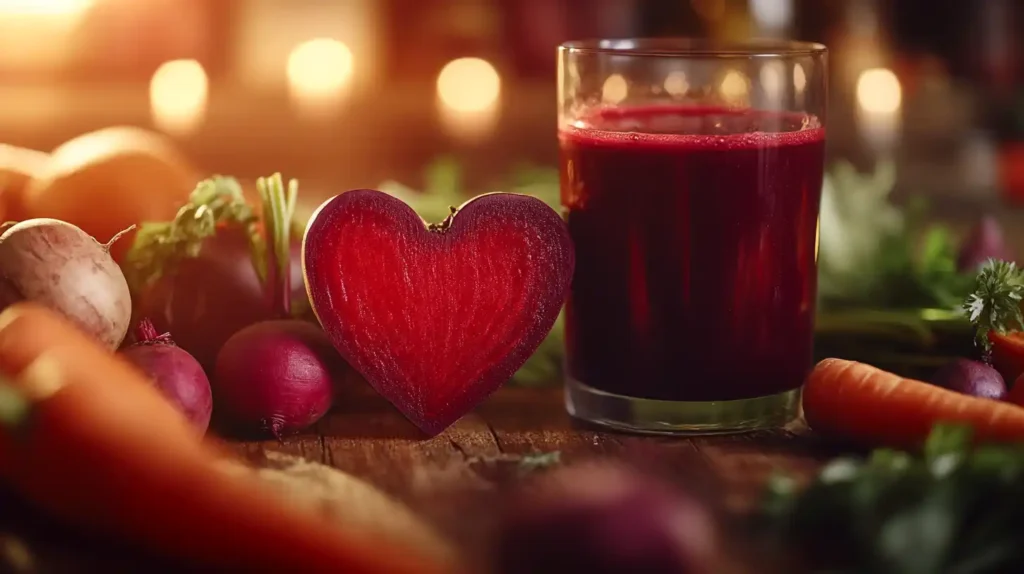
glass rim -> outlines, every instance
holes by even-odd
[[[657,57],[746,58],[776,58],[825,55],[829,51],[823,43],[773,39],[754,39],[738,41],[729,41],[684,37],[668,37],[666,38],[624,38],[588,39],[564,42],[558,46],[559,53],[568,54],[601,54],[628,57]]]

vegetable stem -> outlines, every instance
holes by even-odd
[[[286,191],[280,172],[269,177],[257,179],[257,188],[261,198],[264,228],[266,239],[266,263],[267,273],[264,285],[271,305],[283,319],[291,316],[291,299],[290,233],[298,192],[298,182],[294,179],[289,181]]]

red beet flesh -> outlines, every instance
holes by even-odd
[[[486,194],[467,203],[442,225],[428,228],[412,208],[394,197],[375,190],[355,190],[339,195],[323,204],[307,228],[301,255],[311,303],[327,335],[344,358],[383,396],[426,433],[436,435],[473,408],[508,379],[529,358],[552,327],[567,294],[574,267],[574,251],[563,220],[551,209],[536,198],[513,194]]]
[[[183,259],[172,272],[165,275],[143,293],[137,295],[136,314],[151,318],[158,331],[173,333],[176,343],[195,357],[206,370],[212,371],[218,352],[228,338],[241,329],[260,321],[276,318],[277,312],[261,284],[253,266],[248,241],[241,229],[228,226],[204,242],[201,252],[196,258]],[[293,295],[304,296],[299,257],[295,255],[292,276]],[[296,242],[295,252],[300,248]]]
[[[334,383],[343,375],[344,364],[322,331],[315,324],[295,320],[264,321],[243,329],[226,341],[217,358],[213,386],[214,397],[219,419],[222,415],[233,431],[243,434],[267,434],[277,437],[304,429],[317,422],[329,409],[332,403]]]
[[[173,403],[201,433],[206,433],[211,419],[213,401],[209,380],[199,363],[188,353],[177,346],[168,335],[159,335],[148,320],[143,320],[138,327],[138,341],[121,352],[121,355],[148,376],[167,399]]]

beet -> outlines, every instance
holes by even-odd
[[[217,357],[213,387],[217,409],[234,431],[247,435],[268,434],[277,438],[306,428],[317,422],[331,408],[334,384],[344,375],[344,364],[322,331],[315,324],[294,320],[263,321],[242,329],[228,340]]]
[[[280,174],[256,181],[263,205],[263,222],[266,232],[266,265],[265,300],[279,319],[260,322],[244,328],[230,337],[218,353],[215,366],[214,395],[218,409],[236,430],[246,434],[259,432],[277,437],[306,428],[325,415],[332,403],[335,380],[340,378],[343,362],[322,330],[310,322],[284,319],[291,316],[292,288],[290,229],[298,183],[290,181],[287,196]]]
[[[542,201],[529,196],[504,193],[483,194],[461,205],[443,222],[429,226],[404,202],[380,191],[364,189],[346,192],[323,203],[307,227],[302,256],[312,305],[322,325],[341,355],[384,397],[428,435],[440,433],[505,383],[536,350],[551,330],[567,296],[575,263],[573,247],[564,219]]]
[[[717,530],[710,513],[696,501],[634,471],[613,464],[590,464],[551,471],[512,496],[503,512],[493,559],[496,574],[539,574],[573,572],[596,574],[631,572],[650,574],[710,574],[719,570],[715,567],[718,557]]]
[[[249,244],[243,228],[228,225],[203,242],[202,249],[197,257],[182,259],[175,268],[137,295],[136,315],[151,318],[157,331],[173,333],[177,345],[192,354],[207,371],[212,371],[218,352],[229,337],[246,326],[277,317],[276,309],[268,299],[252,263]],[[291,281],[293,298],[306,298],[299,255],[302,244],[293,240],[291,247],[294,254]]]
[[[998,371],[991,366],[982,362],[960,358],[953,360],[938,370],[932,378],[932,383],[939,386],[965,394],[977,397],[1001,400],[1005,398],[1007,393],[1007,387],[1003,378]]]
[[[994,217],[987,215],[976,223],[961,246],[957,262],[957,269],[963,272],[974,272],[989,259],[995,259],[1009,261],[1014,261],[1014,255],[1006,243],[1001,226]]]
[[[0,309],[21,301],[33,301],[49,308],[62,315],[87,334],[111,350],[119,347],[127,332],[131,317],[131,299],[126,279],[109,253],[111,245],[128,230],[116,235],[106,244],[101,244],[78,227],[56,219],[31,219],[7,227],[0,237]]]
[[[136,342],[121,352],[122,356],[142,371],[156,386],[197,429],[201,433],[205,433],[210,423],[213,404],[211,388],[208,378],[199,363],[189,354],[175,344],[167,332],[159,336],[149,319],[142,319],[136,331]]]

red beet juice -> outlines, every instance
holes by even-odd
[[[799,388],[811,365],[816,282],[816,231],[823,172],[824,130],[812,115],[712,108],[654,106],[604,110],[560,130],[562,199],[576,250],[576,269],[567,310],[567,367],[570,378],[598,390],[632,397],[680,401],[714,401],[763,397]]]

